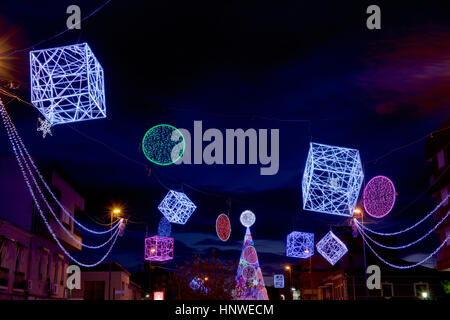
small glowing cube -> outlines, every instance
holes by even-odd
[[[286,249],[286,256],[290,257],[301,258],[308,258],[314,254],[314,233],[307,233],[303,232],[293,231],[292,233],[288,234],[287,238]]]
[[[144,256],[145,260],[150,261],[154,261],[161,262],[171,260],[173,259],[174,239],[175,238],[156,235],[155,236],[149,237],[145,239],[145,252]]]
[[[170,190],[165,197],[158,207],[158,208],[167,219],[171,223],[181,224],[185,224],[192,214],[196,208],[195,204],[187,197],[184,193]]]
[[[345,244],[335,235],[330,230],[316,245],[317,250],[332,266],[338,261],[346,254],[348,250]]]

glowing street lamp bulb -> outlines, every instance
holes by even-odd
[[[353,213],[358,215],[362,213],[360,212],[362,212],[360,208],[355,208],[353,212]]]
[[[286,270],[290,270],[292,268],[290,266],[286,266],[285,268]]]
[[[428,296],[428,292],[424,291],[423,293],[422,291],[422,298],[426,299]]]
[[[245,210],[241,215],[240,217],[240,221],[242,225],[248,228],[254,224],[256,219],[255,215],[252,211],[248,210]]]
[[[115,208],[115,210],[114,208],[112,212],[115,214],[120,214],[121,213],[121,209],[119,208]]]

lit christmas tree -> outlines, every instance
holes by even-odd
[[[254,223],[255,217],[253,213],[249,211],[244,211],[241,216],[241,223],[247,227],[242,251],[236,277],[236,285],[233,294],[235,300],[268,300],[267,290],[266,290],[262,273],[258,260],[257,254],[249,227]]]

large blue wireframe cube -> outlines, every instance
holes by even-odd
[[[95,119],[106,118],[106,113],[104,87],[104,74],[103,69],[94,55],[87,43],[32,51],[30,53],[31,95],[31,102],[52,125]]]
[[[317,250],[331,265],[335,265],[337,261],[338,261],[346,254],[348,250],[345,244],[330,230],[316,245]]]
[[[290,257],[299,258],[308,258],[314,254],[314,234],[312,233],[301,232],[297,231],[294,231],[287,235],[286,252],[286,256]]]
[[[353,216],[353,211],[356,205],[364,177],[360,156],[358,150],[315,143],[311,142],[302,181],[303,209],[313,211],[344,216]]]
[[[167,219],[171,223],[181,224],[185,224],[192,214],[196,208],[195,204],[183,193],[172,190],[170,190],[165,197],[158,207],[158,208]]]

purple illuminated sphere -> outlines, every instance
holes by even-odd
[[[381,218],[387,215],[392,209],[394,205],[396,197],[396,193],[394,185],[392,181],[388,178],[380,175],[372,178],[368,183],[364,189],[363,196],[363,200],[365,211],[371,216],[375,218]]]

